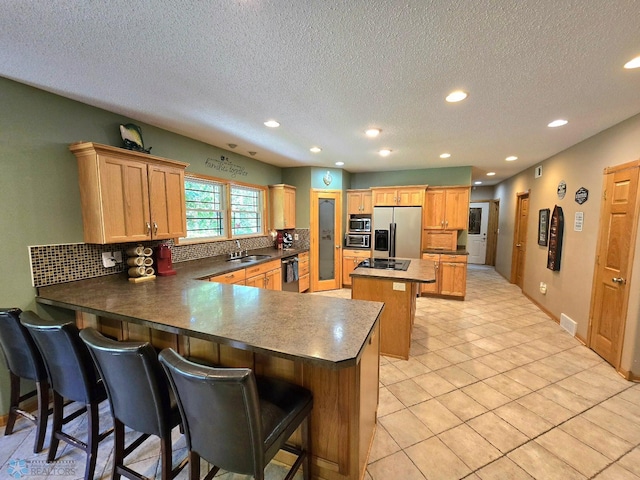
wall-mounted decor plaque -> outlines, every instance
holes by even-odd
[[[556,205],[551,216],[549,231],[549,243],[547,268],[554,271],[559,271],[561,258],[563,233],[564,227],[564,218],[562,208]]]
[[[550,213],[550,209],[540,209],[539,212],[538,238],[538,245],[543,246],[547,246],[548,242],[549,219]]]

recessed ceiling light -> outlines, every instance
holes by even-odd
[[[322,151],[323,150],[319,147],[315,146],[310,148],[310,151],[314,153],[318,153]]]
[[[280,123],[274,120],[269,120],[265,122],[264,121],[264,125],[270,128],[275,128],[280,126]]]
[[[494,176],[497,174],[494,172],[489,172],[485,175],[490,176]]]
[[[516,156],[509,156],[505,158],[505,160],[510,162],[513,161],[517,160],[519,158]]]
[[[340,161],[334,163],[336,164],[334,165],[339,166],[343,166],[344,164],[344,162]]]
[[[390,149],[381,149],[379,152],[380,155],[384,157],[390,155],[391,151]]]
[[[468,94],[465,92],[461,90],[451,92],[446,98],[446,101],[452,103],[458,102],[463,100],[467,98]]]
[[[483,183],[480,181],[475,181],[474,184],[476,185],[480,185]]]
[[[366,136],[371,137],[371,138],[376,137],[381,133],[381,129],[376,128],[372,128],[365,131]]]
[[[640,66],[640,56],[638,56],[636,57],[625,64],[624,67],[626,69],[632,69],[639,68]]]
[[[568,122],[568,121],[563,119],[559,119],[553,121],[548,124],[548,127],[554,128],[566,125]]]
[[[441,153],[439,157],[443,159],[450,158],[451,156],[451,154],[449,153]]]

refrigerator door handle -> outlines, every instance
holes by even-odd
[[[396,224],[391,222],[390,226],[389,237],[390,237],[389,244],[389,257],[391,258],[395,257],[396,243]]]

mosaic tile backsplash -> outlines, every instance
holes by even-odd
[[[71,244],[36,246],[29,247],[34,287],[39,287],[113,274],[124,272],[127,267],[125,250],[141,243],[127,243],[102,245],[81,243]],[[172,240],[165,241],[143,242],[144,247],[154,247],[161,243],[168,243],[172,250],[172,262],[176,263],[219,255],[224,255],[237,250],[235,240],[186,245],[174,245]],[[270,247],[274,244],[269,236],[240,239],[241,249],[251,250]],[[308,248],[310,244],[310,229],[296,229],[290,232],[299,236],[298,240],[293,242],[295,248]],[[123,262],[117,263],[115,267],[105,268],[102,263],[102,252],[122,252]]]

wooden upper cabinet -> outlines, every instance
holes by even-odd
[[[114,147],[86,142],[71,144],[70,149],[77,157],[85,242],[98,244],[121,243],[181,237],[186,235],[186,212],[184,186],[184,170],[188,164]]]
[[[373,214],[372,195],[371,190],[351,190],[347,192],[347,204],[348,214]]]
[[[373,206],[423,206],[426,186],[409,186],[405,187],[392,187],[372,188]]]
[[[271,228],[276,230],[291,229],[295,228],[296,218],[296,189],[292,186],[281,184],[269,186],[270,200]]]
[[[464,230],[468,228],[469,202],[469,187],[445,187],[441,188],[428,188],[425,197],[425,207],[423,211],[423,229]]]

